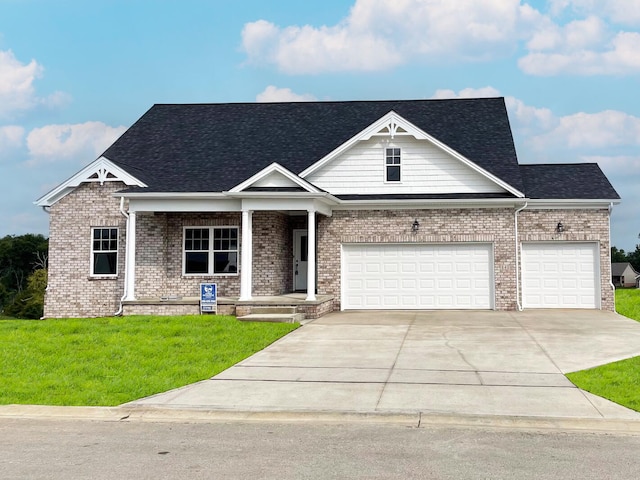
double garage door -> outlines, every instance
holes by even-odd
[[[343,245],[342,286],[342,302],[345,309],[493,309],[493,256],[491,244],[353,244]]]
[[[471,243],[467,244],[345,244],[342,248],[342,309],[494,309],[494,290],[493,249],[491,244]],[[599,289],[598,248],[596,243],[586,242],[567,243],[525,243],[522,247],[522,303],[524,308],[599,308]]]

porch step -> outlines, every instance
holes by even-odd
[[[302,313],[297,313],[297,306],[261,306],[251,306],[249,314],[239,317],[238,320],[243,321],[279,322],[286,323],[293,323],[302,321],[306,316]]]
[[[256,306],[251,308],[251,314],[293,314],[297,313],[297,306]]]
[[[241,317],[237,317],[237,320],[242,321],[265,322],[270,322],[291,323],[300,322],[305,319],[305,315],[302,313],[253,313]]]

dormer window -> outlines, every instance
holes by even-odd
[[[385,182],[401,182],[401,148],[386,148],[385,161]]]

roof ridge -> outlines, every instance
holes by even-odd
[[[182,103],[154,103],[153,106],[178,106],[182,107],[195,106],[211,106],[232,105],[236,106],[249,105],[280,105],[303,104],[360,104],[364,103],[371,104],[376,103],[380,104],[385,103],[402,103],[435,102],[447,102],[489,100],[504,100],[504,96],[497,96],[493,97],[452,98],[407,99],[385,100],[384,99],[370,100],[339,100],[287,101],[265,102],[249,101],[227,102],[204,102]]]

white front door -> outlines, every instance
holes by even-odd
[[[294,230],[293,233],[293,276],[293,287],[295,291],[306,291],[307,287],[308,246],[308,234],[307,230]]]

